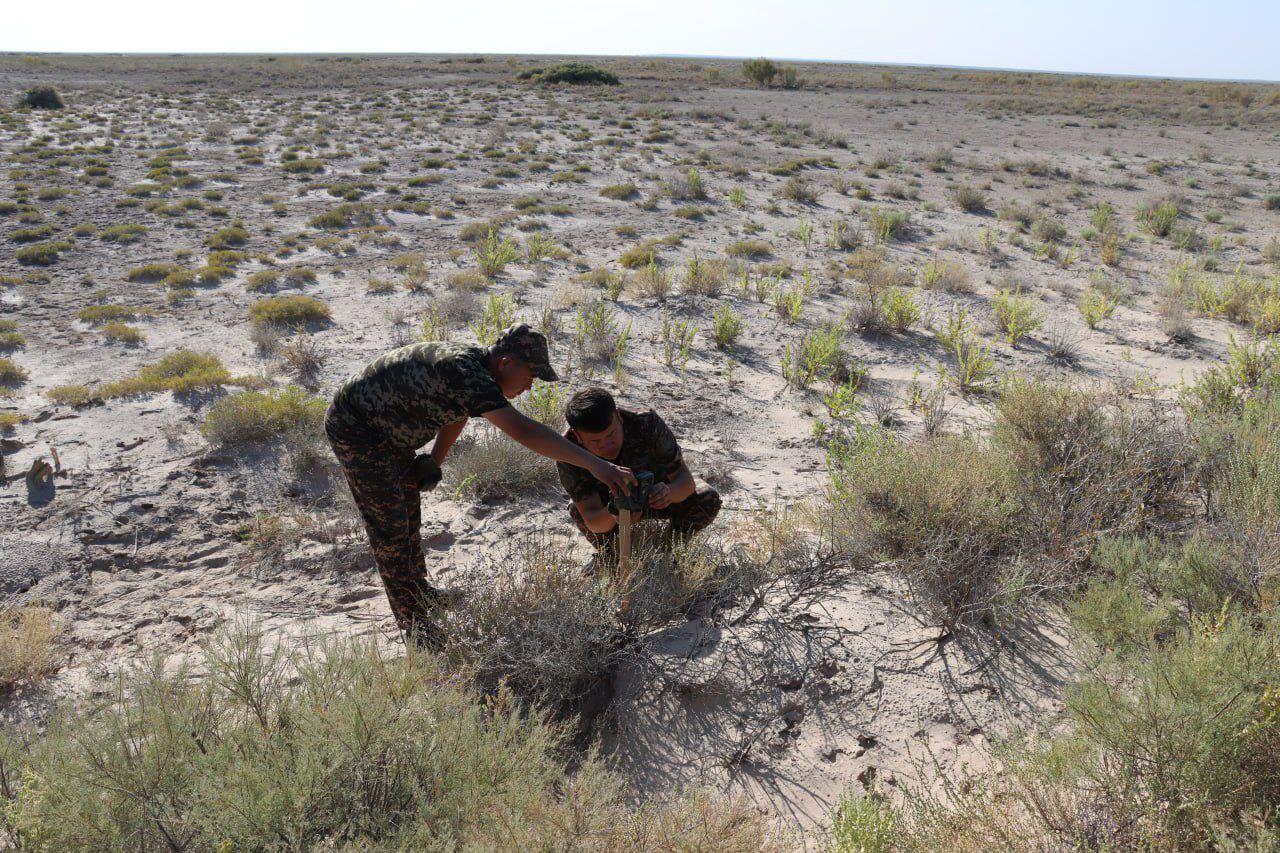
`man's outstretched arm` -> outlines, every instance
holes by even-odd
[[[635,483],[635,478],[629,469],[614,465],[569,441],[546,426],[524,415],[513,407],[507,406],[483,414],[487,420],[514,440],[540,455],[587,470],[616,494],[628,491]]]
[[[447,424],[438,431],[430,453],[436,464],[442,466],[450,450],[463,430],[468,420],[466,417],[457,421]]]

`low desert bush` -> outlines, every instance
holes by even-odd
[[[988,207],[988,197],[981,189],[971,186],[960,186],[952,191],[951,196],[953,201],[962,211],[970,213],[981,213],[986,211]]]
[[[484,422],[470,427],[452,449],[444,469],[444,488],[456,495],[481,502],[495,501],[523,495],[546,487],[555,482],[555,466],[547,464],[545,459]]]
[[[103,384],[95,388],[82,385],[60,386],[50,390],[49,395],[54,401],[71,405],[80,405],[105,399],[168,391],[179,394],[215,388],[236,381],[227,370],[216,355],[196,352],[184,349],[168,354],[152,364],[144,366],[133,376]]]
[[[45,85],[40,85],[28,89],[19,101],[19,105],[34,109],[42,109],[55,110],[65,108],[63,100],[55,88]]]
[[[28,371],[7,357],[0,357],[0,387],[10,387],[19,385],[27,380],[29,376]]]
[[[31,266],[51,266],[59,260],[61,253],[69,251],[73,245],[67,241],[47,241],[23,246],[15,252],[16,260],[21,264]]]
[[[904,239],[909,233],[911,225],[909,212],[875,207],[868,213],[868,225],[876,238],[882,242],[888,242]]]
[[[522,80],[543,84],[602,85],[619,85],[620,81],[616,74],[592,65],[580,62],[567,62],[543,68],[537,67],[523,71],[517,77]]]
[[[638,192],[636,185],[631,182],[623,184],[619,184],[607,186],[600,190],[600,194],[602,197],[613,200],[626,200],[634,197]]]
[[[229,395],[215,402],[208,410],[201,431],[211,443],[227,446],[257,443],[292,434],[319,436],[326,410],[326,401],[310,395],[298,388],[244,391]]]
[[[727,303],[723,303],[717,307],[713,317],[712,336],[717,348],[724,349],[732,347],[741,333],[744,326],[744,318]]]
[[[0,609],[0,695],[17,685],[34,685],[59,670],[62,658],[57,646],[58,627],[54,613],[46,607],[34,606],[7,606]]]
[[[425,654],[392,657],[367,640],[341,640],[293,651],[272,644],[256,630],[240,628],[212,640],[200,668],[161,659],[123,674],[104,698],[78,713],[68,709],[54,717],[44,732],[21,741],[7,734],[0,740],[1,792],[6,833],[19,847],[44,849],[263,849],[286,845],[306,849],[327,847],[513,849],[536,847],[646,850],[719,848],[780,850],[781,842],[746,808],[693,794],[667,805],[627,806],[621,781],[590,755],[570,772],[565,765],[566,733],[500,691],[482,700]]]
[[[1015,350],[1023,337],[1039,328],[1043,324],[1044,314],[1036,301],[1016,288],[1001,290],[992,298],[993,321],[996,328]]]
[[[861,546],[897,558],[916,597],[932,616],[948,628],[977,619],[993,619],[1028,596],[1077,588],[1099,534],[1140,533],[1187,513],[1191,463],[1186,437],[1158,409],[1104,400],[1094,394],[1037,382],[1009,381],[997,396],[997,417],[990,436],[941,437],[911,444],[880,430],[864,430],[832,445],[829,456],[833,513]]]
[[[279,326],[303,326],[330,321],[332,314],[331,309],[322,301],[310,296],[292,294],[265,298],[254,303],[250,308],[250,317],[254,323]]]

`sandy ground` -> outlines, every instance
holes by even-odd
[[[204,636],[240,616],[283,635],[391,633],[388,607],[352,513],[317,483],[293,476],[284,449],[212,449],[197,430],[217,394],[149,394],[76,409],[50,402],[48,391],[63,384],[111,382],[181,347],[217,354],[233,374],[298,382],[278,357],[259,352],[248,318],[247,276],[265,269],[313,268],[316,281],[283,289],[325,300],[333,322],[305,333],[323,362],[307,383],[322,397],[373,355],[416,337],[431,305],[474,317],[490,294],[513,294],[521,318],[547,326],[570,388],[601,382],[632,407],[656,409],[673,426],[697,475],[722,489],[729,507],[713,534],[731,542],[756,502],[810,500],[825,483],[824,451],[812,423],[827,416],[820,382],[807,392],[788,387],[779,370],[785,347],[857,310],[864,283],[829,237],[838,219],[875,247],[866,219],[873,207],[910,212],[911,235],[879,246],[925,309],[923,321],[901,335],[843,328],[845,350],[868,371],[862,395],[892,401],[891,428],[909,437],[923,429],[909,399],[941,378],[949,363],[935,333],[954,309],[968,310],[1001,372],[1124,385],[1130,393],[1175,396],[1177,383],[1223,357],[1230,337],[1248,331],[1226,319],[1191,316],[1191,337],[1171,342],[1160,321],[1159,292],[1176,262],[1270,275],[1262,255],[1280,220],[1261,200],[1280,187],[1274,108],[1234,127],[1164,115],[1134,117],[1130,100],[1110,118],[1101,100],[1020,112],[1016,82],[964,89],[941,73],[899,72],[899,81],[824,67],[823,86],[797,91],[745,89],[727,62],[719,85],[681,63],[617,63],[625,82],[615,90],[542,90],[513,82],[521,61],[270,67],[260,58],[191,61],[3,58],[0,88],[16,92],[37,81],[57,84],[71,105],[64,113],[0,112],[0,196],[38,209],[38,223],[3,215],[3,232],[49,224],[51,240],[91,224],[52,267],[21,266],[10,240],[0,250],[0,318],[14,321],[26,344],[7,355],[30,374],[0,397],[0,410],[27,418],[3,438],[6,481],[0,491],[6,596],[54,605],[65,627],[66,667],[46,685],[6,699],[10,719],[34,716],[53,699],[93,692],[107,670],[156,650],[189,655]],[[605,746],[643,793],[699,782],[740,794],[805,827],[819,826],[842,791],[910,778],[931,753],[947,769],[983,764],[985,745],[1016,727],[1051,722],[1077,661],[1068,636],[1050,615],[1000,647],[935,639],[889,571],[850,572],[812,596],[775,596],[755,612],[673,625],[648,641],[661,674],[627,674]],[[526,529],[550,531],[583,555],[553,482],[510,497],[484,500],[443,493],[424,502],[430,571],[444,583]],[[628,287],[611,307],[631,342],[621,370],[584,368],[573,341],[579,309],[601,295],[578,276],[597,267],[620,273],[619,256],[643,239],[677,236],[657,257],[676,285],[663,300]],[[162,283],[127,282],[126,271],[148,262],[204,263],[206,237],[235,220],[248,230],[247,260],[232,278],[172,304]],[[554,258],[516,261],[471,299],[449,277],[476,265],[462,228],[501,215],[517,243],[542,234],[563,249]],[[1139,204],[1175,192],[1206,246],[1191,254],[1136,227]],[[174,166],[194,177],[151,198],[202,201],[185,212],[120,206],[163,148],[184,148]],[[1012,287],[1035,298],[1047,322],[1014,350],[990,326],[992,295]],[[682,293],[688,259],[719,260],[742,239],[765,240],[770,256],[741,262],[715,295]],[[799,322],[788,322],[738,285],[772,263],[790,266],[783,288],[812,284]],[[385,209],[374,226],[325,232],[307,221],[341,202],[326,186],[364,182],[359,202]],[[75,314],[98,302],[142,308],[140,346],[113,344]],[[1124,285],[1130,300],[1092,330],[1074,305],[1093,273]],[[247,525],[266,516],[305,520],[306,532],[268,560],[245,544]],[[1052,258],[996,212],[1015,201],[1065,226]],[[1104,267],[1085,233],[1100,202],[1115,206],[1124,236],[1119,267]],[[424,290],[370,294],[370,279],[403,280],[390,263],[403,252],[419,252],[430,270]],[[989,420],[989,399],[948,391],[948,432],[979,427]],[[698,327],[684,372],[664,364],[663,318]],[[944,258],[969,271],[971,293],[919,288],[926,264]],[[716,349],[708,332],[722,303],[743,315],[747,329],[730,349]],[[30,491],[21,473],[56,449],[62,468],[51,488]],[[790,176],[777,166],[815,157],[795,173],[816,195],[809,204],[779,197]],[[698,167],[708,198],[676,201],[661,191]],[[968,214],[950,200],[956,185],[983,188],[987,210]],[[106,242],[100,230],[131,221],[148,228],[136,243]],[[321,159],[323,173],[285,173],[284,152]],[[632,181],[635,198],[610,201],[599,190]],[[1054,358],[1051,336],[1074,340],[1075,359]],[[95,187],[85,160],[104,164],[110,184]]]

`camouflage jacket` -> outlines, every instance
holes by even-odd
[[[617,458],[609,461],[637,472],[652,471],[656,483],[670,483],[678,474],[683,461],[682,452],[673,433],[656,412],[635,413],[619,408],[618,413],[622,420],[623,438],[622,447]],[[557,465],[560,481],[572,501],[579,502],[597,494],[603,501],[608,499],[608,488],[586,470],[560,461]],[[575,444],[580,444],[569,430],[564,436]]]
[[[346,381],[336,392],[325,426],[331,438],[358,445],[385,444],[388,450],[413,451],[428,443],[442,426],[469,417],[475,417],[510,405],[488,370],[484,348],[447,342],[428,342],[406,346],[383,354]]]

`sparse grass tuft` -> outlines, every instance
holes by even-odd
[[[37,684],[60,669],[62,659],[57,646],[58,630],[55,614],[45,606],[7,606],[0,609],[0,695],[16,686]]]
[[[313,439],[319,437],[326,411],[326,401],[311,396],[301,389],[291,387],[286,389],[260,391],[248,390],[224,397],[210,407],[201,431],[210,442],[225,446],[258,443],[289,435],[308,436]]]
[[[332,313],[328,305],[316,298],[303,295],[290,294],[265,298],[254,303],[250,308],[250,316],[254,324],[282,326],[303,326],[331,321]]]

